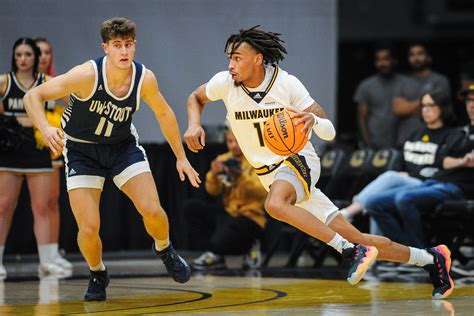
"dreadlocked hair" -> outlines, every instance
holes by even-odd
[[[231,35],[228,39],[225,46],[225,52],[230,46],[232,49],[231,53],[235,51],[244,42],[248,44],[259,53],[263,55],[264,64],[277,64],[285,58],[284,56],[287,52],[285,47],[281,44],[285,42],[278,37],[282,34],[271,32],[267,32],[257,29],[261,25],[258,25],[245,30],[240,28],[239,33]]]

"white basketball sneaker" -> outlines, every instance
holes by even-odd
[[[2,264],[0,264],[0,278],[6,278],[7,274],[7,272],[4,265]]]
[[[65,269],[64,269],[60,266],[54,263],[50,262],[47,262],[49,263],[40,264],[38,268],[38,274],[43,275],[49,275],[47,274],[56,275],[61,275],[65,273]]]
[[[73,268],[73,267],[72,263],[67,260],[59,255],[58,253],[53,259],[52,263],[61,267],[66,270],[72,270]]]

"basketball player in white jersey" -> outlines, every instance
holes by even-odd
[[[278,156],[266,148],[262,138],[263,124],[267,118],[277,111],[287,108],[294,110],[299,121],[304,123],[303,132],[310,133],[312,128],[318,137],[324,140],[332,140],[335,136],[335,130],[331,122],[325,118],[325,113],[321,106],[312,99],[308,92],[299,80],[275,65],[284,58],[286,51],[278,34],[259,30],[257,26],[237,33],[230,36],[225,46],[225,50],[229,59],[228,71],[219,72],[207,83],[197,88],[188,98],[188,128],[184,136],[189,149],[196,152],[205,147],[205,134],[201,124],[201,114],[205,104],[211,101],[223,100],[227,109],[227,118],[244,154],[260,176],[261,182],[269,191],[265,204],[267,212],[274,218],[286,222],[335,248],[351,266],[347,278],[351,284],[357,284],[377,257],[383,260],[408,263],[422,267],[429,271],[434,285],[432,296],[435,299],[445,298],[452,292],[454,285],[449,273],[451,262],[449,249],[443,245],[425,250],[408,247],[393,242],[385,237],[363,234],[341,216],[336,206],[315,186],[319,177],[320,165],[319,159],[310,141],[298,154],[288,157]]]
[[[90,276],[89,285],[85,293],[85,300],[105,300],[109,278],[102,260],[102,246],[99,234],[100,219],[99,214],[99,203],[105,177],[111,177],[116,185],[130,198],[143,218],[146,230],[154,240],[154,249],[161,258],[168,272],[175,281],[183,283],[190,279],[190,268],[186,263],[174,250],[169,240],[168,220],[165,212],[161,206],[156,188],[144,150],[138,143],[138,137],[131,121],[132,115],[140,107],[140,99],[144,99],[153,111],[159,124],[177,159],[176,167],[182,182],[187,176],[193,187],[198,187],[200,182],[197,172],[192,168],[185,155],[175,115],[160,92],[155,75],[149,70],[134,61],[135,47],[135,22],[124,18],[114,18],[101,23],[101,34],[105,56],[82,64],[38,87],[30,91],[24,98],[25,107],[34,124],[41,132],[45,142],[55,154],[63,149],[66,165],[67,186],[72,209],[79,228],[78,243],[81,251],[90,268]],[[42,104],[47,100],[54,100],[71,94],[71,101],[63,116],[62,125],[64,132],[48,124]]]

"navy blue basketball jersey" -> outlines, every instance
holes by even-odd
[[[93,64],[96,75],[94,89],[89,96],[82,99],[71,93],[69,104],[62,117],[61,123],[67,138],[73,141],[112,144],[126,140],[131,135],[131,130],[132,114],[139,109],[141,88],[145,73],[145,66],[135,62],[132,63],[133,70],[131,84],[128,92],[124,97],[118,98],[109,90],[106,75],[106,57],[102,57],[95,60],[89,61]]]
[[[7,87],[5,93],[3,97],[4,113],[2,114],[9,116],[19,116],[26,117],[27,114],[24,108],[23,99],[24,95],[31,89],[45,82],[45,75],[42,73],[38,73],[34,82],[30,87],[24,87],[19,80],[15,76],[14,72],[6,73],[7,79]],[[45,109],[50,110],[54,109],[54,102],[49,101],[45,103]]]

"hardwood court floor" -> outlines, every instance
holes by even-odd
[[[178,284],[166,277],[128,278],[112,278],[107,292],[108,298],[106,302],[83,302],[82,299],[87,280],[83,279],[73,279],[59,280],[51,278],[44,278],[38,281],[0,282],[0,315],[82,315],[86,314],[99,315],[147,315],[171,313],[181,315],[191,314],[204,315],[412,315],[474,315],[474,279],[458,280],[456,289],[447,301],[431,301],[431,285],[426,283],[402,282],[362,282],[357,286],[351,286],[346,281],[242,276],[230,276],[195,275],[186,285]]]

